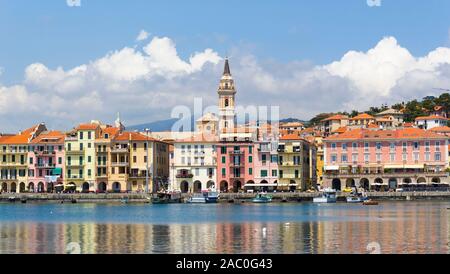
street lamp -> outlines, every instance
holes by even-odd
[[[148,150],[149,152],[149,146],[148,142],[149,138],[150,129],[147,128],[145,129],[146,133],[146,193],[149,193],[149,174],[148,176],[149,168],[149,155]]]

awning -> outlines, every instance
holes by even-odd
[[[337,171],[339,170],[339,166],[325,166],[325,170],[328,171],[334,171],[332,170]]]
[[[412,169],[423,169],[424,167],[424,165],[422,164],[411,165],[395,164],[388,165],[390,164],[386,165],[385,164],[384,168],[391,169],[405,169],[403,168]]]
[[[52,171],[52,175],[62,175],[62,168],[54,168]]]

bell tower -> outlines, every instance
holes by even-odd
[[[235,96],[236,92],[235,88],[234,81],[231,74],[228,59],[226,57],[225,62],[224,71],[220,81],[218,92],[219,98],[219,103],[218,107],[219,113],[219,130],[221,131],[225,129],[231,129],[235,127],[235,122],[236,118],[235,113]]]

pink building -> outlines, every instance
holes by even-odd
[[[28,184],[27,189],[31,192],[53,192],[57,184],[63,184],[64,164],[64,133],[57,131],[43,132],[37,137],[31,141],[29,145],[30,147],[28,154]]]
[[[332,136],[324,140],[324,186],[340,190],[346,187],[361,187],[367,190],[385,191],[400,188],[438,188],[448,187],[448,175],[445,171],[448,166],[448,144],[447,137],[417,128],[407,128],[395,130],[377,130],[359,129],[351,130],[341,134]]]
[[[254,183],[254,168],[255,152],[254,143],[250,141],[235,141],[237,142],[229,141],[221,141],[216,145],[217,155],[217,180],[219,183],[219,188],[221,192],[238,192],[244,189],[244,185]]]
[[[259,141],[255,143],[254,160],[254,181],[250,181],[245,184],[245,189],[251,189],[257,191],[271,191],[275,190],[278,184],[278,142],[274,141],[266,140],[264,141]]]

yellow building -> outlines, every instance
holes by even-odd
[[[295,134],[288,134],[280,138],[278,146],[279,172],[279,179],[278,188],[279,190],[300,191],[304,191],[311,186],[312,182],[311,181],[310,167],[311,161],[310,154],[311,152],[310,143]]]
[[[68,133],[67,134],[65,140],[65,163],[66,167],[65,178],[65,184],[76,188],[76,191],[85,192],[95,191],[96,187],[96,162],[95,164],[96,155],[95,140],[100,137],[101,129],[99,123],[91,123],[89,124],[81,124]]]

